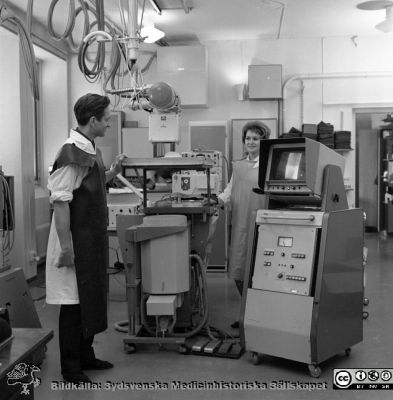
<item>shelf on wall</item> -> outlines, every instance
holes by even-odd
[[[382,108],[391,108],[392,104],[391,100],[381,100],[383,101],[367,102],[358,102],[348,101],[326,102],[322,102],[323,106],[330,106],[328,107],[335,106],[348,106],[352,108],[371,108],[375,107]]]
[[[355,150],[352,148],[334,148],[335,151],[339,153],[343,152],[347,152]]]

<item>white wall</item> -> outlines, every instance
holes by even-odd
[[[188,149],[188,121],[208,121],[227,120],[229,128],[231,119],[244,118],[278,118],[278,107],[276,101],[238,101],[233,86],[239,83],[247,83],[248,64],[282,64],[284,81],[294,75],[339,72],[393,71],[393,52],[389,51],[393,44],[393,37],[382,34],[371,37],[357,37],[357,47],[349,37],[298,39],[223,41],[210,41],[205,43],[208,51],[208,107],[199,109],[183,109],[181,115],[181,132],[182,138],[179,150]],[[352,146],[355,147],[353,109],[363,106],[393,106],[393,77],[380,78],[327,80],[304,80],[303,117],[301,112],[300,82],[296,81],[288,85],[285,95],[284,110],[284,126],[287,131],[293,126],[300,129],[302,123],[318,123],[322,120],[333,124],[336,130],[343,129],[353,131]],[[82,94],[93,89],[84,79],[74,59],[71,67],[73,100]],[[345,155],[347,164],[345,175],[351,177],[352,184],[355,185],[355,151]],[[147,126],[147,113],[126,111],[126,120],[137,120],[141,126]],[[156,60],[145,75],[145,82],[152,83],[159,81],[160,77],[156,72]],[[349,192],[349,205],[354,206],[354,192]],[[101,89],[96,85],[95,89],[98,93]]]
[[[41,186],[46,189],[48,174],[48,167],[52,165],[56,154],[59,149],[68,136],[69,130],[68,80],[68,67],[67,62],[46,52],[41,49],[37,54],[37,58],[41,59],[42,72],[41,77],[42,81],[41,90],[42,112],[42,169]]]
[[[14,252],[19,252],[24,255],[23,264],[18,266],[23,267],[26,277],[29,278],[36,275],[36,271],[37,263],[35,258],[36,254],[35,219],[35,190],[34,161],[34,123],[35,119],[34,110],[34,100],[30,81],[25,63],[20,55],[20,101],[21,107],[20,111],[21,125],[21,131],[20,135],[21,139],[20,158],[21,156],[21,172],[22,176],[21,185],[15,185],[16,193],[20,193],[20,198],[18,194],[18,202],[21,202],[21,207],[17,211],[21,214],[23,230],[16,231],[16,235],[23,234],[24,247],[15,248]]]
[[[30,245],[28,235],[25,233],[29,231],[29,221],[25,221],[24,196],[24,187],[25,179],[29,179],[25,174],[25,170],[22,166],[22,125],[20,116],[22,112],[21,107],[21,83],[19,71],[20,59],[19,48],[19,44],[17,36],[0,27],[0,54],[5,55],[7,62],[4,62],[5,57],[0,64],[0,85],[2,94],[0,97],[0,118],[2,122],[2,128],[0,138],[0,163],[5,174],[14,176],[14,191],[15,205],[14,209],[15,219],[15,225],[14,236],[15,240],[13,250],[10,255],[10,264],[14,267],[22,267],[29,278],[29,265],[26,261]]]
[[[15,175],[20,169],[20,161],[16,156],[20,151],[20,134],[21,126],[20,119],[14,117],[20,115],[20,95],[19,66],[19,47],[17,37],[6,30],[0,27],[0,54],[7,55],[7,62],[2,61],[0,64],[0,85],[2,94],[0,97],[0,116],[2,123],[2,131],[0,137],[0,164],[7,175]]]
[[[283,64],[283,80],[298,74],[311,74],[315,73],[389,71],[393,70],[393,53],[387,49],[392,49],[393,40],[391,36],[382,34],[371,37],[358,37],[356,46],[350,38],[264,40],[210,41],[205,43],[208,54],[208,108],[184,109],[181,115],[181,142],[178,151],[188,150],[188,121],[214,121],[227,120],[229,128],[232,119],[249,118],[278,118],[278,105],[276,101],[238,101],[235,93],[234,84],[247,83],[248,64]],[[22,104],[29,109],[29,101],[23,102],[20,95],[30,96],[29,90],[21,86],[19,67],[21,62],[18,37],[0,27],[0,54],[7,55],[0,64],[0,81],[2,92],[0,99],[0,115],[2,119],[2,133],[0,137],[0,163],[6,173],[15,177],[15,197],[16,223],[15,248],[11,256],[13,266],[22,266],[28,275],[35,272],[30,267],[29,254],[35,242],[27,238],[34,220],[30,209],[25,215],[25,207],[31,208],[30,190],[32,165],[30,157],[23,157],[23,149],[30,145],[29,126],[31,115],[23,115]],[[393,78],[380,78],[304,81],[303,106],[303,115],[300,114],[301,106],[299,81],[289,85],[286,92],[284,113],[286,130],[293,126],[300,129],[302,121],[307,123],[330,122],[338,129],[344,129],[353,131],[352,145],[355,146],[353,109],[363,107],[393,107]],[[69,127],[75,125],[72,108],[77,98],[88,92],[102,93],[99,83],[92,84],[86,81],[77,67],[76,56],[68,63],[55,58],[49,58],[43,62],[43,86],[42,90],[44,143],[43,148],[43,170],[42,187],[45,192],[47,176],[47,167],[51,164],[58,149],[68,134]],[[140,126],[147,126],[148,113],[131,111],[125,108],[127,120],[137,120]],[[347,164],[345,175],[350,176],[354,186],[355,151],[346,155]],[[145,74],[145,82],[152,83],[159,81],[160,77],[156,72],[156,59]],[[151,55],[141,53],[140,62],[143,67]],[[349,194],[350,205],[354,205],[354,191]],[[68,76],[70,80],[69,93],[67,87]],[[121,101],[120,106],[125,105],[127,101]]]
[[[319,39],[303,39],[301,40],[279,40],[219,41],[211,41],[206,43],[208,55],[208,107],[197,109],[183,109],[181,116],[181,129],[182,139],[178,150],[188,149],[188,121],[228,120],[229,126],[232,119],[243,118],[278,118],[278,103],[274,101],[237,101],[234,85],[240,83],[247,83],[248,77],[248,65],[272,63],[283,64],[284,75],[296,74],[304,71],[319,72],[321,68],[321,48]],[[76,101],[78,97],[90,91],[102,93],[99,83],[89,84],[79,70],[76,57],[72,58],[70,65],[71,77],[71,85],[70,100],[72,104]],[[148,127],[148,114],[144,112],[136,112],[125,109],[127,113],[126,120],[137,120],[142,127]],[[144,82],[153,83],[162,80],[156,71],[156,60],[154,60],[150,68],[144,75]],[[150,56],[142,53],[139,60],[141,67],[145,64]],[[126,102],[122,101],[120,106]]]
[[[68,130],[67,73],[67,63],[60,60],[37,48],[39,54],[42,61],[43,77],[41,92],[41,101],[43,105],[42,123],[43,133],[42,158],[42,171],[41,188],[34,185],[34,173],[33,98],[26,72],[23,58],[19,53],[19,40],[18,36],[0,27],[0,54],[6,55],[0,63],[0,115],[2,122],[2,132],[0,136],[0,164],[3,168],[5,174],[14,176],[15,206],[15,244],[10,256],[10,266],[23,268],[26,278],[30,278],[36,275],[36,262],[34,258],[36,250],[36,228],[37,223],[41,225],[47,223],[49,212],[49,200],[45,212],[45,220],[37,214],[36,203],[37,198],[48,198],[46,186],[48,164],[51,164],[58,148],[67,136]]]
[[[35,226],[36,248],[37,255],[41,260],[46,254],[46,250],[50,227],[50,217],[49,194],[47,189],[48,173],[48,169],[53,163],[56,154],[68,135],[68,67],[67,62],[38,47],[35,47],[36,58],[40,61],[41,71],[41,77],[40,98],[42,110],[41,117],[41,133],[42,137],[41,150],[41,169],[40,184],[35,187]]]

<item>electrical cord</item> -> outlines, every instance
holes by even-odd
[[[96,0],[96,10],[97,14],[98,30],[100,31],[104,31],[105,29],[105,25],[104,4],[104,0]],[[97,75],[104,71],[105,59],[105,43],[101,41],[98,45],[98,58]]]
[[[156,336],[156,332],[150,327],[147,321],[146,308],[146,303],[149,296],[149,294],[147,293],[142,296],[140,308],[141,314],[141,322],[143,326],[150,335],[154,337]]]
[[[48,12],[47,21],[48,31],[51,36],[56,40],[62,40],[67,38],[71,33],[75,25],[75,0],[69,0],[68,17],[67,24],[65,29],[63,33],[61,34],[56,33],[53,27],[53,17],[54,9],[59,0],[52,0],[49,7]]]
[[[26,17],[27,30],[29,34],[30,36],[32,31],[32,29],[31,31],[32,25],[33,6],[34,0],[28,0],[27,10]]]
[[[75,11],[74,18],[75,21],[80,12],[83,12],[84,20],[84,26],[82,36],[83,39],[89,32],[90,30],[90,24],[88,12],[89,10],[89,6],[82,0],[79,1],[80,4],[80,8],[79,6]],[[81,46],[82,46],[83,40],[81,40],[79,44],[76,44],[74,40],[72,34],[72,30],[67,37],[68,44],[72,51],[76,53],[80,50]]]
[[[38,77],[36,59],[33,44],[28,30],[22,21],[17,17],[10,12],[4,4],[0,8],[0,27],[4,22],[8,21],[16,27],[20,41],[20,45],[27,72],[31,85],[33,96],[35,100],[39,100],[39,92]],[[30,8],[32,9],[32,4],[29,4]],[[31,21],[29,24],[31,25]]]
[[[195,293],[192,312],[197,312],[200,317],[199,323],[190,331],[179,333],[173,332],[176,322],[176,317],[173,318],[172,322],[167,331],[167,337],[180,337],[189,338],[199,333],[204,332],[212,341],[220,338],[226,340],[236,338],[226,332],[210,326],[209,321],[209,310],[207,288],[206,266],[210,251],[206,251],[205,261],[197,254],[189,254],[190,261],[194,261],[193,268],[191,268],[191,285],[190,294]],[[150,294],[146,293],[141,297],[140,310],[141,322],[146,331],[153,337],[158,336],[159,323],[156,319],[156,331],[148,323],[146,312],[146,302]],[[114,324],[114,329],[118,331],[128,333],[129,322],[125,320]],[[209,233],[207,242],[211,241],[215,230],[217,221],[215,219],[209,228]]]
[[[197,275],[199,282],[198,286],[200,291],[201,297],[202,318],[196,327],[190,331],[183,333],[168,332],[167,337],[183,337],[187,338],[191,337],[195,335],[202,330],[203,327],[208,326],[208,303],[206,287],[207,285],[206,278],[204,270],[204,264],[200,256],[196,254],[190,254],[190,259],[196,261],[195,265],[197,266]],[[149,294],[145,294],[142,298],[141,315],[142,324],[145,328],[152,336],[156,336],[156,332],[149,326],[148,326],[144,308]]]
[[[60,0],[52,0],[49,7],[47,19],[48,33],[56,40],[66,40],[71,51],[78,53],[78,66],[87,81],[93,83],[101,80],[103,92],[117,96],[116,105],[120,104],[120,98],[126,98],[122,108],[130,105],[133,110],[140,109],[150,112],[150,106],[140,102],[146,100],[146,89],[143,84],[139,86],[133,76],[134,71],[143,83],[141,74],[149,69],[157,53],[152,55],[143,68],[139,70],[135,61],[127,60],[125,40],[129,39],[129,35],[136,35],[138,40],[141,40],[140,33],[144,15],[146,0],[143,0],[140,22],[136,32],[127,32],[127,24],[123,2],[119,0],[118,4],[122,26],[121,30],[113,25],[108,23],[104,14],[104,0],[88,0],[78,0],[80,5],[77,9],[74,0],[69,0],[67,23],[63,33],[55,32],[53,24],[53,16],[55,8]],[[91,40],[85,40],[96,24],[98,31],[108,30],[112,38],[112,45],[110,65],[105,68],[106,52],[106,41],[98,41],[94,35]],[[76,17],[83,12],[83,39],[79,44],[75,43],[72,33],[75,27]],[[119,82],[115,80],[119,76],[129,76],[131,83],[127,89],[119,89]],[[28,30],[31,30],[31,17],[33,5],[33,0],[29,0],[28,8],[30,12],[28,20]],[[89,13],[94,14],[95,20],[90,24]],[[92,51],[92,44],[96,45],[96,50]],[[178,104],[171,109],[177,110]]]
[[[3,229],[0,229],[1,237],[0,236],[1,248],[1,254],[3,258],[1,265],[4,263],[4,258],[9,255],[14,245],[14,214],[12,205],[10,189],[8,183],[1,170],[0,171],[0,182],[1,188],[0,193],[3,193],[3,198],[4,210],[1,210],[0,216],[3,220]]]
[[[115,40],[112,41],[111,63],[109,70],[106,76],[104,81],[103,86],[104,91],[107,91],[107,86],[110,80],[111,86],[111,87],[114,91],[115,87],[115,83],[116,71],[119,69],[121,61],[121,53],[120,49],[121,45]]]
[[[46,298],[46,294],[44,294],[36,298],[32,298],[33,303],[34,302],[42,300],[45,298]]]
[[[194,254],[190,254],[190,259],[196,261],[195,265],[196,267],[196,281],[199,281],[198,286],[200,306],[196,308],[202,310],[202,317],[197,326],[190,331],[183,333],[177,333],[173,332],[173,329],[176,321],[172,321],[171,328],[172,326],[172,331],[167,334],[168,337],[183,337],[188,338],[193,336],[200,332],[204,328],[209,329],[208,320],[208,301],[206,289],[207,285],[203,261],[199,255]],[[147,320],[146,309],[146,302],[150,294],[146,293],[141,298],[140,312],[142,325],[151,336],[156,337],[157,333],[149,324]],[[128,332],[128,320],[120,321],[114,324],[114,329],[121,332]],[[210,332],[210,337],[215,339],[216,337]]]
[[[105,42],[98,43],[98,49],[93,60],[87,56],[87,49],[91,43],[82,41],[77,45],[74,40],[72,34],[74,29],[77,16],[82,12],[84,17],[83,24],[83,39],[87,36],[92,29],[94,25],[98,25],[98,30],[103,31],[106,26],[112,34],[115,31],[113,27],[105,21],[104,8],[104,4],[103,0],[96,0],[95,5],[95,10],[91,7],[83,0],[79,0],[80,7],[76,8],[75,4],[75,0],[69,0],[67,25],[63,33],[57,33],[54,28],[53,21],[54,10],[59,0],[52,0],[49,7],[47,19],[48,33],[56,40],[66,40],[70,48],[74,52],[78,52],[78,64],[81,71],[89,82],[95,82],[104,71],[105,59]],[[97,21],[90,24],[89,12],[93,14]],[[88,67],[85,58],[93,63],[92,67]],[[29,2],[29,9],[32,9],[32,5]]]

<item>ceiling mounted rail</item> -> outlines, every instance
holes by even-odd
[[[149,0],[151,5],[158,14],[160,14],[165,10],[184,10],[184,11],[187,15],[193,8],[192,0]]]

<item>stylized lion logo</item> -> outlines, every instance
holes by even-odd
[[[40,371],[40,368],[34,365],[24,363],[20,363],[15,366],[13,370],[7,373],[7,384],[11,386],[12,385],[16,385],[21,384],[22,388],[21,394],[28,395],[30,394],[30,389],[28,388],[32,383],[36,387],[40,385],[41,381],[39,378],[35,378],[34,373]]]

